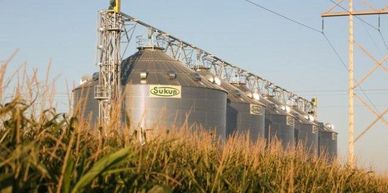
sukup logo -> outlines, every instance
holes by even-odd
[[[179,94],[180,93],[178,89],[169,87],[155,87],[151,90],[151,94],[159,96],[175,96]]]
[[[150,90],[149,88],[150,96],[153,97],[157,97],[174,98],[181,98],[181,86],[163,85],[150,85]]]
[[[250,114],[253,115],[262,115],[262,107],[259,105],[254,104],[250,104]]]

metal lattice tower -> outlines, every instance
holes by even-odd
[[[121,34],[124,22],[121,14],[119,10],[119,1],[116,0],[116,5],[113,10],[104,10],[99,12],[99,24],[98,33],[99,33],[97,62],[100,69],[99,74],[99,80],[98,84],[95,88],[94,97],[98,100],[99,106],[99,121],[101,126],[110,122],[114,101],[119,100],[120,90],[120,75],[121,53],[120,47],[121,39]]]
[[[354,152],[354,146],[355,142],[367,132],[372,127],[380,120],[386,125],[388,125],[387,121],[385,121],[384,116],[388,111],[388,109],[381,113],[376,112],[371,106],[372,105],[366,103],[363,99],[355,94],[355,89],[361,85],[379,66],[387,73],[387,69],[383,65],[387,59],[388,55],[381,60],[382,61],[377,61],[368,51],[359,44],[355,42],[354,35],[354,18],[358,16],[371,15],[377,15],[388,14],[388,8],[381,9],[375,10],[369,10],[355,11],[354,9],[353,0],[348,0],[348,10],[340,5],[344,0],[337,0],[337,2],[331,1],[336,5],[320,15],[323,17],[335,17],[348,16],[348,136],[348,163],[351,167],[355,167],[356,163]],[[354,98],[358,99],[370,112],[376,116],[376,119],[360,134],[354,139],[355,122]],[[375,62],[375,66],[363,77],[361,81],[355,83],[354,72],[354,47],[355,43],[363,52]],[[341,8],[345,11],[335,12],[332,11],[337,7]]]

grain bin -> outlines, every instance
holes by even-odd
[[[196,72],[188,68],[180,62],[173,59],[164,53],[162,49],[157,47],[141,47],[138,52],[123,61],[121,71],[121,83],[123,86],[125,112],[129,118],[131,125],[135,128],[142,128],[148,130],[153,130],[156,126],[160,126],[168,128],[175,127],[181,127],[185,122],[189,126],[196,126],[210,129],[214,129],[220,138],[225,138],[226,118],[226,106],[227,92],[218,86],[211,83],[204,79]]]
[[[223,80],[219,80],[216,76],[211,73],[207,67],[196,67],[196,71],[203,75],[207,80],[216,84],[218,83],[220,86],[228,92],[227,99],[226,133],[228,137],[234,134],[243,135],[249,134],[250,141],[254,143],[258,141],[258,139],[264,138],[264,120],[265,122],[264,113],[264,108],[263,104],[258,101],[256,101],[251,97],[247,96],[244,92],[237,88],[238,85],[233,85]]]
[[[227,92],[220,87],[205,80],[196,72],[188,68],[180,62],[173,59],[164,53],[163,49],[156,47],[141,47],[137,52],[122,62],[121,67],[121,75],[122,100],[123,121],[130,125],[131,129],[134,129],[154,133],[158,127],[163,127],[167,129],[180,127],[186,125],[192,128],[203,128],[211,130],[212,133],[216,133],[218,137],[225,139],[226,117],[226,108]],[[86,98],[85,92],[93,93],[95,82],[88,82],[86,86],[81,86],[73,91],[76,100],[75,104],[82,98]],[[91,111],[93,115],[98,116],[98,106],[93,97],[87,97],[87,106],[93,106],[87,110]]]
[[[81,118],[89,123],[91,127],[93,127],[97,125],[98,119],[98,102],[94,97],[94,88],[98,83],[98,73],[94,73],[92,77],[90,78],[82,78],[80,82],[80,86],[76,87],[72,92],[72,102],[73,100],[72,114],[76,116],[80,115]]]
[[[303,147],[303,150],[310,155],[315,156],[319,155],[318,154],[318,125],[313,122],[313,121],[309,119],[309,116],[305,115],[307,116],[298,116],[297,121],[296,119],[295,136],[295,145]]]
[[[334,160],[337,156],[337,132],[334,131],[332,126],[329,124],[325,124],[321,122],[317,122],[319,133],[319,142],[318,151],[319,155],[326,155],[330,160]]]
[[[290,107],[280,104],[277,100],[270,96],[267,96],[267,99],[263,99],[263,100],[267,106],[266,110],[269,117],[267,127],[267,134],[266,136],[269,143],[276,139],[280,140],[284,148],[289,148],[293,149],[295,145],[295,116],[290,113]]]
[[[270,143],[276,139],[279,140],[284,148],[289,147],[293,147],[295,139],[294,138],[294,129],[295,119],[293,115],[287,112],[288,108],[282,109],[276,100],[269,96],[267,97],[259,97],[259,101],[265,106],[265,113],[264,118],[265,116],[264,135],[268,143]],[[253,93],[246,85],[241,84],[237,87],[249,96],[252,96],[258,93]]]

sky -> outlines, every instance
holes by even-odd
[[[324,18],[324,32],[338,53],[339,58],[321,34],[268,12],[242,0],[198,0],[194,1],[170,0],[122,0],[122,11],[214,54],[227,61],[273,82],[306,98],[318,97],[318,120],[333,123],[338,133],[339,158],[345,161],[347,152],[347,58],[347,18]],[[53,76],[59,75],[57,82],[57,98],[60,111],[67,111],[66,84],[72,87],[78,85],[81,76],[96,72],[97,11],[108,7],[108,1],[76,0],[59,1],[45,0],[0,0],[0,62],[9,57],[16,48],[20,50],[9,67],[9,72],[15,71],[19,66],[26,62],[29,69],[35,69],[44,74],[50,61],[52,65],[51,69]],[[356,152],[359,165],[383,173],[388,173],[388,127],[380,121],[356,143]],[[275,0],[269,1],[251,0],[315,29],[322,30],[321,13],[327,10],[334,4],[329,0],[310,0],[288,1]],[[388,48],[384,45],[383,38],[388,41],[388,15],[380,15],[380,34],[377,29],[379,25],[377,16],[365,16],[360,19],[355,18],[355,32],[356,42],[364,47],[379,61],[388,53]],[[367,81],[361,85],[364,93],[357,90],[356,94],[372,102],[379,113],[388,108],[388,75],[379,67]],[[360,80],[375,64],[359,47],[355,47],[355,79]],[[356,101],[356,135],[362,132],[375,118],[360,102]],[[388,5],[388,0],[354,0],[356,10],[375,8],[382,8]],[[136,47],[136,43],[132,42],[132,48]],[[135,53],[134,48],[127,53]]]

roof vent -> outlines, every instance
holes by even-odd
[[[195,81],[200,81],[201,79],[201,77],[199,73],[194,73],[193,76]]]
[[[234,92],[236,96],[240,97],[241,96],[241,92],[239,90],[235,90],[235,92]]]
[[[314,122],[315,120],[314,116],[310,115],[308,115],[308,119],[310,122]]]
[[[99,78],[99,72],[94,72],[92,75],[92,79],[93,81],[97,81]]]
[[[92,80],[92,76],[88,74],[83,76],[82,76],[80,81],[80,85],[82,85],[87,82]]]
[[[148,72],[142,71],[144,72],[140,72],[140,79],[142,80],[146,80],[148,76]]]
[[[156,46],[151,46],[153,45],[149,46],[142,46],[138,47],[138,50],[164,50],[164,48]]]
[[[167,74],[170,80],[173,80],[177,78],[177,76],[176,72],[172,71],[168,71],[170,72],[167,72]]]
[[[281,107],[282,110],[288,112],[286,113],[290,113],[291,112],[291,108],[289,106],[283,105]]]
[[[212,75],[208,74],[209,75],[206,75],[207,80],[212,83],[214,83],[214,77]]]
[[[140,83],[142,84],[146,84],[147,82],[148,72],[144,71],[142,72],[140,72],[139,76],[140,74]]]
[[[221,84],[221,79],[217,77],[215,77],[214,80],[215,83],[220,86]]]
[[[335,126],[333,124],[329,123],[325,123],[325,127],[326,127],[334,131],[335,130]]]
[[[261,98],[259,93],[255,92],[254,94],[253,92],[253,99],[257,100],[261,100],[259,99]]]

